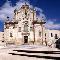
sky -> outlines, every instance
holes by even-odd
[[[46,22],[45,27],[49,29],[56,29],[60,30],[60,0],[4,0],[0,0],[0,31],[3,31],[4,24],[4,20],[5,21],[7,16],[11,17],[9,18],[12,19],[14,9],[16,9],[17,7],[17,9],[21,7],[21,4],[22,6],[25,2],[26,1],[27,3],[31,8],[34,7],[38,13],[37,15],[41,18],[43,16]]]

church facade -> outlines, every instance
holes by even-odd
[[[43,19],[41,20],[38,18],[35,10],[30,8],[29,5],[25,4],[26,5],[22,5],[22,6],[19,10],[15,9],[14,12],[14,16],[12,20],[11,19],[10,21],[8,16],[7,19],[4,24],[4,32],[2,33],[3,37],[2,41],[3,39],[5,43],[6,41],[6,44],[14,44],[18,45],[25,44],[37,44],[41,45],[39,44],[47,45],[53,43],[50,41],[53,41],[59,38],[60,36],[60,31],[58,30],[50,30],[45,28],[45,23],[46,23]]]
[[[45,22],[41,20],[39,24],[38,21],[39,21],[38,18],[36,16],[36,11],[28,7],[30,6],[26,5],[22,5],[22,7],[18,10],[15,9],[14,12],[14,19],[11,21],[6,21],[4,27],[5,27],[4,30],[4,39],[5,39],[7,43],[15,43],[16,42],[20,44],[29,43],[34,43],[39,41],[40,40],[41,41],[45,39],[42,39],[42,36],[40,36],[45,34],[42,34],[42,27],[44,31],[45,28],[41,26],[43,26],[43,24],[41,23],[45,23]],[[42,21],[43,22],[41,22],[41,21]]]

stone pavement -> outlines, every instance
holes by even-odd
[[[11,46],[4,48],[0,49],[0,60],[55,60],[60,59],[60,50],[54,48],[53,50],[53,48],[47,49],[50,47],[37,46],[33,46],[25,45],[21,45],[23,46],[20,46],[16,47],[18,46],[12,47]]]

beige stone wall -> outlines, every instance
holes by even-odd
[[[56,33],[59,39],[60,37],[60,31],[58,30],[52,30],[46,29],[47,37],[46,35],[47,40],[47,44],[52,46],[53,45],[54,45],[57,39],[55,39],[55,35]],[[51,36],[51,32],[53,36],[52,38]]]
[[[4,39],[4,32],[0,32],[0,41],[3,41]]]

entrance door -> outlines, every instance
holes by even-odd
[[[28,43],[28,36],[24,36],[24,43]]]

